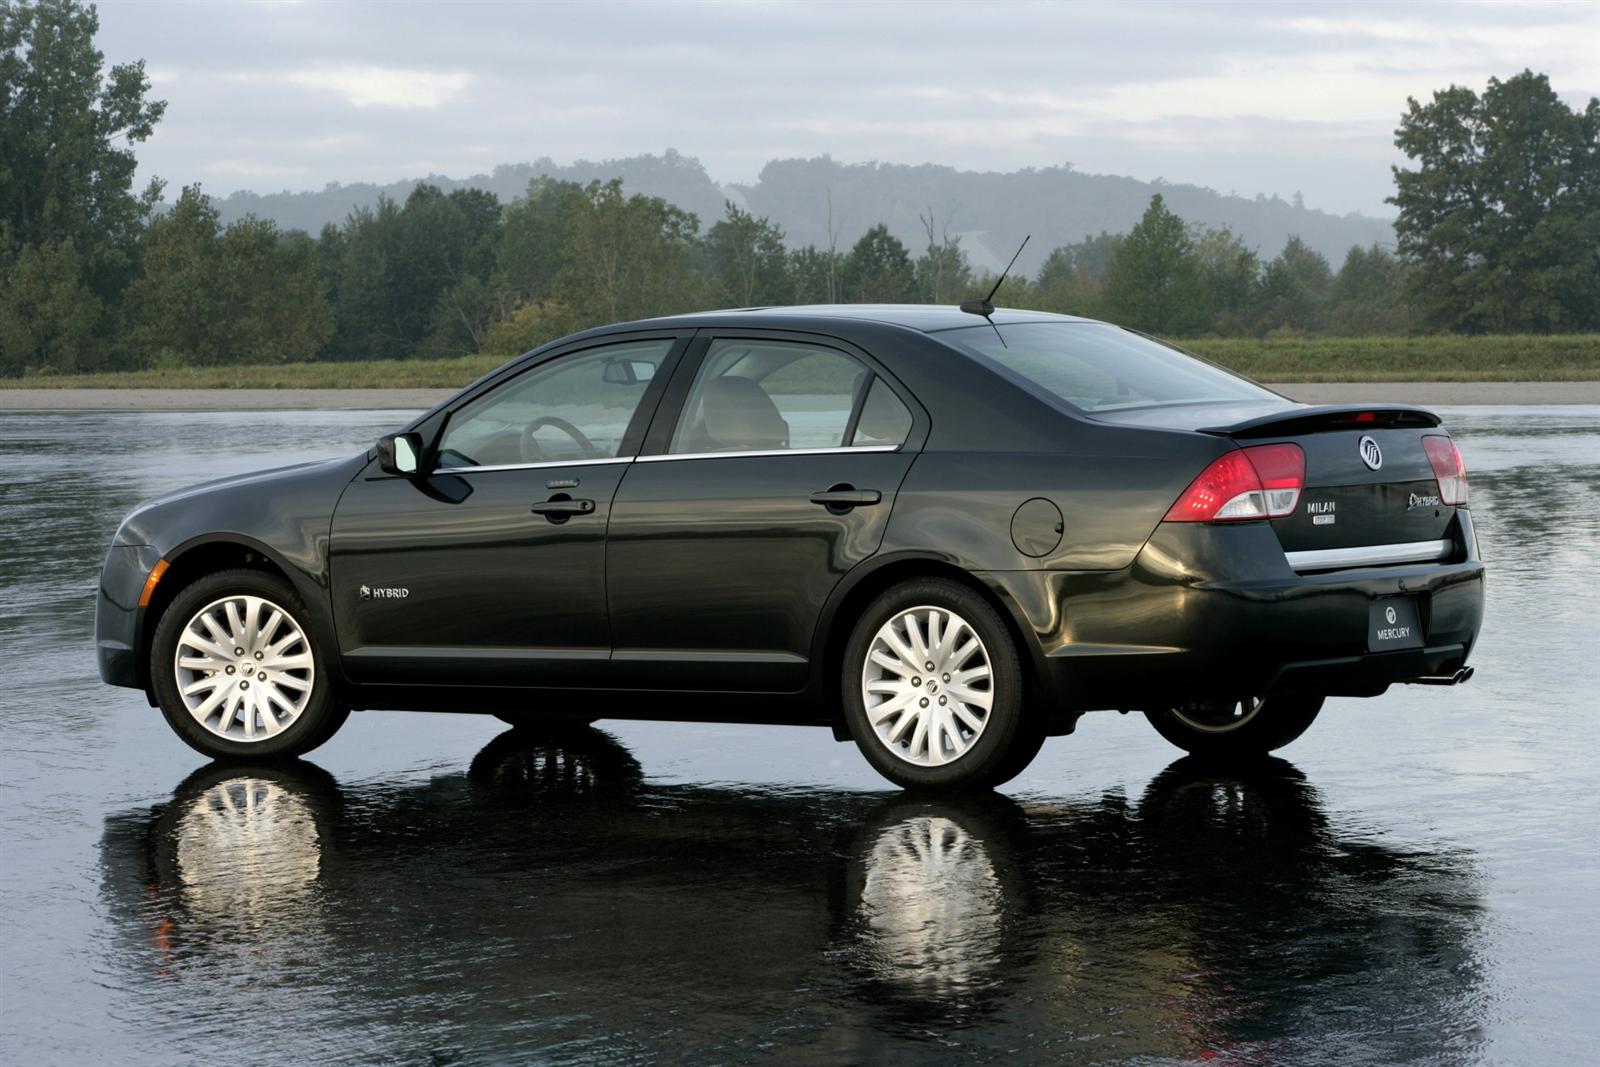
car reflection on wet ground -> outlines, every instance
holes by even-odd
[[[137,694],[98,685],[89,640],[94,575],[115,522],[140,497],[215,475],[338,453],[402,421],[395,413],[0,417],[0,447],[11,475],[0,503],[3,769],[0,779],[0,1060],[23,1063],[276,1063],[725,1062],[777,1057],[816,1063],[1033,1062],[1580,1062],[1597,1046],[1592,963],[1600,948],[1595,700],[1586,679],[1600,636],[1593,565],[1600,556],[1600,409],[1546,408],[1446,412],[1467,456],[1491,586],[1477,679],[1458,690],[1398,689],[1378,701],[1337,701],[1285,757],[1245,771],[1181,761],[1137,716],[1091,715],[1074,736],[1055,740],[1003,796],[926,799],[886,790],[854,752],[815,729],[612,722],[556,733],[527,732],[474,716],[361,714],[310,761],[276,766],[202,766]]]
[[[104,889],[123,960],[145,970],[151,999],[185,1004],[185,1025],[224,1041],[239,1017],[230,989],[264,982],[316,1031],[258,1046],[298,1061],[297,1041],[338,1046],[403,1022],[412,1054],[440,1063],[470,1054],[475,1035],[499,1034],[498,1053],[648,1052],[702,1062],[795,1044],[827,1062],[884,1062],[900,1038],[985,1050],[996,1035],[1045,1053],[1092,1043],[1097,1058],[1291,1055],[1316,1049],[1319,1010],[1330,995],[1410,1005],[1421,1026],[1368,1037],[1374,1058],[1392,1061],[1422,1047],[1469,1047],[1478,982],[1473,952],[1481,916],[1473,862],[1465,853],[1410,854],[1338,837],[1304,775],[1284,761],[1229,776],[1178,760],[1137,796],[1037,803],[996,796],[949,799],[650,785],[635,757],[606,732],[584,727],[560,737],[510,730],[490,742],[464,771],[398,789],[378,783],[346,788],[315,765],[198,770],[163,805],[111,817],[102,845]]]

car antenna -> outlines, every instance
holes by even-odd
[[[1031,238],[1031,234],[1025,236],[1023,241],[991,289],[987,296],[980,298],[973,298],[960,303],[960,311],[984,317],[995,331],[1003,346],[1006,342],[991,319],[995,309],[992,300],[1025,246]]]

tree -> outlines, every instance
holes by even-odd
[[[1087,236],[1080,242],[1058,247],[1051,252],[1041,267],[1037,280],[1040,289],[1047,289],[1061,280],[1086,274],[1095,281],[1102,282],[1107,278],[1112,264],[1125,239],[1123,235],[1103,231],[1095,236]]]
[[[15,247],[73,239],[98,293],[113,296],[118,292],[143,223],[161,188],[153,181],[141,197],[131,193],[136,163],[132,150],[113,143],[138,144],[149,137],[165,108],[164,102],[144,99],[150,87],[141,61],[112,67],[108,76],[101,74],[105,56],[92,45],[98,26],[97,12],[72,0],[43,0],[37,3],[8,3],[0,8],[0,217]]]
[[[314,358],[332,334],[332,317],[318,273],[315,242],[303,232],[280,233],[274,222],[249,216],[227,226],[217,246],[212,291],[216,303],[214,317],[224,363],[248,364],[302,361]]]
[[[1428,105],[1409,99],[1394,142],[1416,163],[1415,169],[1393,168],[1400,254],[1411,267],[1409,291],[1429,325],[1467,332],[1600,328],[1600,101],[1592,97],[1580,113],[1564,105],[1545,77],[1527,70],[1505,81],[1491,78],[1482,96],[1457,85],[1435,93]]]
[[[185,187],[171,210],[151,221],[144,245],[142,272],[129,289],[128,302],[133,309],[135,341],[148,354],[172,351],[190,362],[207,365],[225,362],[224,340],[216,322],[223,312],[215,286],[221,228],[218,211],[197,185]]]
[[[584,200],[575,214],[555,288],[555,298],[570,311],[576,325],[587,326],[681,312],[704,306],[707,286],[693,267],[698,245],[698,218],[655,197],[624,196],[620,179],[604,183],[594,181],[584,189]]]
[[[582,186],[572,182],[538,178],[530,180],[525,196],[515,200],[505,209],[502,238],[498,249],[494,276],[496,288],[508,300],[506,315],[516,306],[546,300],[551,294],[562,265],[562,256],[576,216],[587,207],[587,199]]]
[[[938,229],[932,207],[920,219],[928,239],[925,251],[914,264],[918,301],[938,304],[958,303],[969,295],[974,283],[973,274],[965,253],[960,247],[960,238],[949,235],[949,225],[952,213],[946,215]]]
[[[1326,259],[1296,236],[1291,236],[1278,256],[1268,263],[1263,273],[1260,288],[1261,296],[1256,325],[1260,333],[1285,330],[1300,333],[1312,332],[1321,328],[1324,312],[1332,291],[1332,274]]]
[[[845,301],[864,303],[899,303],[913,301],[916,291],[915,273],[907,250],[903,244],[889,233],[886,225],[880,223],[867,231],[845,258],[841,272],[841,296]]]
[[[1237,336],[1246,332],[1247,319],[1257,302],[1260,279],[1260,258],[1227,228],[1217,229],[1199,228],[1193,237],[1196,257],[1204,287],[1206,305],[1212,319],[1212,328],[1219,334]]]
[[[1203,330],[1208,324],[1204,283],[1192,243],[1182,219],[1165,207],[1161,194],[1155,194],[1141,220],[1126,237],[1108,273],[1105,294],[1108,315],[1121,324],[1154,333],[1182,336]]]
[[[833,289],[842,265],[838,253],[808,245],[788,254],[789,297],[786,302],[798,305],[834,302]]]
[[[332,332],[332,320],[318,275],[314,242],[304,233],[280,234],[273,222],[249,216],[221,229],[217,209],[197,185],[185,188],[170,212],[151,220],[140,274],[128,291],[128,302],[135,311],[134,338],[147,356],[165,356],[200,365],[269,363],[311,359]]]
[[[1331,305],[1324,319],[1324,326],[1332,333],[1343,336],[1405,333],[1412,327],[1412,308],[1404,298],[1406,278],[1403,264],[1390,252],[1375,244],[1368,248],[1352,246],[1333,282]]]
[[[102,347],[104,309],[98,297],[86,288],[83,269],[71,237],[59,242],[25,246],[8,271],[0,274],[0,375],[15,376],[32,371],[71,372],[98,368]]]
[[[720,304],[737,307],[765,306],[787,302],[789,283],[784,234],[765,217],[757,218],[729,201],[725,205],[725,218],[711,227],[706,239],[706,254]]]

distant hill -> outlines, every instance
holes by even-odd
[[[1170,207],[1187,221],[1228,227],[1268,258],[1296,233],[1338,267],[1350,245],[1394,242],[1391,221],[1355,214],[1340,216],[1303,207],[1279,198],[1227,196],[1203,187],[1076,172],[1067,165],[1004,173],[964,171],[938,165],[846,164],[826,158],[774,160],[764,167],[754,185],[718,185],[696,159],[670,151],[609,161],[560,164],[548,159],[496,167],[493,173],[458,179],[435,175],[424,179],[448,191],[460,187],[486,188],[506,202],[524,193],[530,180],[543,175],[583,183],[620,177],[629,192],[660,197],[699,216],[704,229],[721,216],[726,199],[772,220],[786,232],[790,244],[828,246],[829,197],[838,248],[846,251],[867,228],[880,222],[916,253],[927,243],[919,216],[931,209],[941,227],[947,218],[978,270],[998,270],[1028,233],[1034,236],[1017,269],[1032,275],[1052,248],[1101,231],[1125,232],[1137,222],[1153,193],[1161,192]],[[275,220],[281,226],[316,233],[325,223],[342,221],[354,208],[375,205],[381,193],[402,201],[419,180],[383,184],[330,184],[320,191],[271,193],[237,192],[217,202],[225,222],[249,214]]]

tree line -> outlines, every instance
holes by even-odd
[[[880,223],[849,247],[789,244],[779,226],[730,202],[711,225],[658,197],[626,194],[620,180],[577,182],[538,178],[508,204],[486,190],[418,185],[402,202],[385,198],[312,236],[249,215],[227,224],[200,186],[186,186],[165,211],[159,181],[135,192],[133,145],[148,138],[163,113],[139,62],[110,68],[92,44],[98,17],[75,0],[0,7],[0,373],[61,372],[129,367],[517,353],[586,326],[712,307],[835,302],[955,303],[994,284],[974,271],[948,219],[926,210],[921,248],[909,248]],[[1542,75],[1525,72],[1478,93],[1456,86],[1408,106],[1396,136],[1415,167],[1395,168],[1398,248],[1353,247],[1337,267],[1296,237],[1267,259],[1228,230],[1186,224],[1157,194],[1128,234],[1100,233],[1052,250],[1035,276],[1007,278],[996,303],[1095,317],[1176,337],[1600,330],[1600,101],[1576,112],[1562,102]]]

